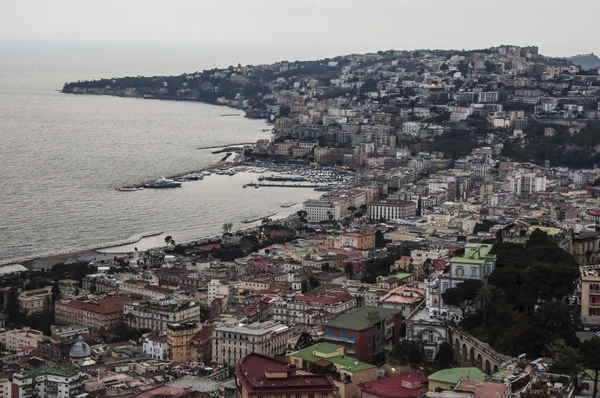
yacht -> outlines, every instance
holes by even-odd
[[[181,179],[188,180],[201,180],[205,177],[204,176],[203,174],[195,173],[190,173],[181,177]]]
[[[170,179],[163,177],[161,177],[152,183],[144,185],[147,188],[174,188],[179,187],[183,184],[181,182]]]

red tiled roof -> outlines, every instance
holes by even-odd
[[[196,333],[197,334],[193,336],[191,340],[196,341],[203,341],[209,339],[212,335],[212,333],[216,325],[212,324],[213,325],[202,326],[201,330]]]
[[[236,375],[245,390],[252,394],[267,393],[314,392],[333,392],[337,390],[336,386],[330,376],[326,375],[296,375],[295,370],[286,363],[257,353],[252,353],[236,363]],[[265,371],[276,373],[285,373],[288,377],[274,378],[266,378]]]
[[[114,296],[116,297],[107,298],[102,300],[98,300],[97,304],[89,302],[84,302],[76,300],[71,300],[60,304],[73,308],[83,309],[92,312],[104,314],[119,312],[123,312],[123,305],[131,300],[127,297],[121,296]]]
[[[384,398],[415,398],[424,395],[428,390],[428,382],[426,377],[413,373],[406,373],[398,375],[365,383],[364,385],[360,387],[362,391],[371,394]]]

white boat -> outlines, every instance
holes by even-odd
[[[204,177],[204,175],[199,173],[190,173],[181,177],[181,179],[186,180],[202,180]]]
[[[144,185],[144,187],[149,188],[174,188],[179,187],[183,184],[181,182],[170,179],[163,177],[161,177],[152,183]]]

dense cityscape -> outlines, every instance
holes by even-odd
[[[585,69],[566,59],[543,57],[537,47],[504,46],[463,52],[439,50],[393,51],[254,66],[240,65],[177,76],[127,77],[64,84],[64,93],[196,101],[242,109],[247,117],[265,119],[273,138],[222,150],[226,155],[209,172],[226,176],[242,171],[258,174],[245,188],[315,189],[321,197],[307,200],[290,217],[247,219],[248,228],[235,231],[230,220],[223,220],[223,235],[182,244],[167,235],[163,247],[116,254],[114,258],[98,260],[84,255],[45,269],[30,269],[17,263],[0,267],[1,344],[0,397],[66,397],[409,398],[597,397],[600,367],[600,204],[600,68]],[[149,188],[177,188],[183,183],[164,178]],[[186,176],[188,180],[204,178],[200,171]]]

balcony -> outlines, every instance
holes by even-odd
[[[590,288],[589,293],[591,295],[600,295],[600,290],[591,290]]]
[[[356,341],[356,339],[352,339],[348,336],[347,335],[344,339],[340,336],[331,336],[327,335],[329,336],[324,337],[328,340],[344,342],[348,342],[355,343]]]
[[[591,303],[588,304],[589,308],[600,308],[600,302],[594,303],[589,302]]]

